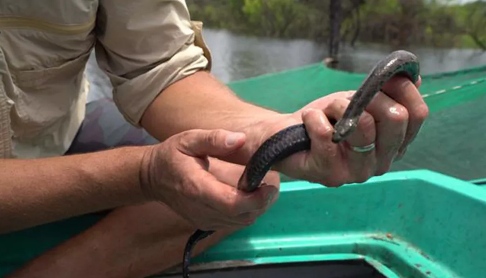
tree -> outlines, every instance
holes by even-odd
[[[331,60],[333,62],[337,61],[339,50],[341,35],[340,33],[342,20],[342,4],[341,0],[330,0],[329,11],[329,23],[330,27],[329,44],[329,57]]]
[[[486,51],[486,32],[485,28],[486,24],[486,3],[482,1],[478,1],[472,3],[468,5],[468,9],[467,16],[465,20],[465,32],[474,42],[479,47],[484,51]]]

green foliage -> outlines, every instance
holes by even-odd
[[[486,4],[483,0],[463,5],[455,4],[450,0],[342,0],[343,15],[341,27],[341,33],[345,41],[351,41],[356,35],[358,40],[362,42],[383,43],[400,46],[410,44],[427,45],[437,47],[479,47],[486,46]],[[303,38],[323,41],[327,39],[329,32],[329,0],[187,0],[192,19],[203,21],[207,27],[222,29],[227,29],[235,32],[258,36],[285,38]]]

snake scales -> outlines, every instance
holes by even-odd
[[[414,83],[418,80],[420,72],[420,67],[417,57],[413,54],[406,51],[400,50],[391,53],[386,57],[375,65],[353,97],[342,118],[338,120],[334,127],[334,131],[332,139],[333,143],[338,143],[344,140],[354,131],[357,126],[359,118],[376,93],[381,90],[382,86],[395,75],[400,74],[404,75]],[[278,132],[264,142],[257,150],[250,159],[238,183],[238,189],[248,192],[252,192],[258,188],[267,172],[270,170],[273,164],[295,153],[302,151],[309,150],[311,146],[311,141],[308,135],[304,124],[298,124],[286,128]],[[211,235],[215,231],[207,231],[197,230],[189,239],[184,250],[183,265],[182,269],[184,278],[189,278],[188,270],[192,249],[197,242]]]

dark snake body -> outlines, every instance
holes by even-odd
[[[414,54],[401,50],[393,52],[384,59],[377,63],[354,95],[344,114],[342,119],[338,120],[334,127],[333,142],[338,143],[346,139],[356,128],[361,115],[376,94],[386,82],[394,76],[399,74],[404,75],[408,78],[415,84],[418,80],[420,72],[420,66],[417,58]],[[304,124],[300,124],[291,126],[280,131],[268,139],[261,145],[250,159],[238,183],[238,189],[247,192],[251,192],[257,189],[260,185],[264,177],[271,168],[273,164],[297,152],[309,150],[311,146],[311,141],[308,135]],[[192,248],[199,241],[211,235],[214,231],[207,231],[197,230],[188,240],[184,253],[182,270],[184,278],[189,278],[188,270]]]

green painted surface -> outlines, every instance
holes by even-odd
[[[486,248],[486,227],[483,222],[486,211],[486,191],[473,184],[424,170],[392,173],[373,179],[363,185],[349,185],[339,188],[328,188],[303,182],[283,183],[281,196],[276,204],[252,226],[235,234],[197,258],[195,263],[223,260],[249,260],[258,263],[279,263],[318,260],[341,260],[363,257],[389,277],[452,277],[477,278],[486,273],[486,266],[483,259]]]

